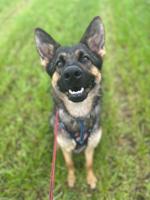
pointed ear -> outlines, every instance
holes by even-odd
[[[84,44],[92,51],[98,55],[102,57],[104,56],[105,52],[104,46],[105,40],[105,36],[104,38],[105,33],[104,31],[104,27],[101,20],[99,16],[98,16],[94,18],[89,25],[86,30],[80,41],[80,42]]]
[[[60,45],[56,42],[55,41],[50,35],[43,30],[39,28],[36,28],[35,31],[35,40],[37,49],[40,56],[42,65],[46,67],[47,65],[52,59],[56,50]]]

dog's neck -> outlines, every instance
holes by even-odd
[[[93,105],[96,98],[95,96],[95,98],[87,97],[84,101],[77,103],[70,101],[69,100],[64,102],[64,105],[68,113],[72,116],[76,118],[85,117],[90,113],[91,113],[93,109]]]
[[[100,118],[100,86],[97,86],[90,92],[87,98],[83,101],[79,103],[72,102],[63,96],[63,102],[62,100],[58,101],[58,98],[56,98],[57,102],[55,100],[55,108],[59,113],[59,117],[62,122],[70,129],[68,130],[76,131],[78,128],[77,119],[81,119],[84,120],[85,126],[89,129],[90,129],[96,126],[99,126]]]
[[[63,105],[57,104],[57,101],[56,103],[56,107],[59,108],[59,106],[68,112],[68,114],[75,118],[83,118],[90,114],[94,108],[95,100],[96,102],[98,98],[99,100],[100,92],[100,85],[96,85],[89,93],[86,99],[81,102],[73,102],[69,100],[67,96],[63,95],[61,101],[62,104],[63,102]]]
[[[95,96],[93,103],[92,101],[91,109],[87,112],[89,108],[87,109],[84,106],[86,104],[81,105],[77,107],[74,105],[73,105],[74,107],[71,113],[69,112],[68,111],[65,106],[63,108],[62,106],[58,107],[57,108],[57,109],[59,113],[59,117],[61,122],[70,130],[74,132],[74,131],[78,131],[78,122],[77,124],[78,119],[79,119],[83,120],[86,128],[89,129],[94,129],[92,128],[99,125],[100,113],[100,106],[99,102],[100,98],[99,96]],[[76,109],[79,109],[79,111],[76,111]],[[83,106],[84,107],[82,109],[81,106]],[[74,104],[76,104],[75,102]],[[86,110],[84,110],[85,108]],[[88,108],[88,105],[87,106]]]

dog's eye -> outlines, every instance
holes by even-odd
[[[88,56],[84,55],[85,56],[80,57],[80,62],[82,63],[86,63],[90,60]]]
[[[56,65],[59,67],[63,67],[64,66],[64,62],[60,60],[58,61],[57,61]]]

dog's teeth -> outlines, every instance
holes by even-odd
[[[82,93],[84,90],[83,86],[80,91]]]
[[[76,94],[82,94],[84,90],[83,86],[81,89],[77,91],[73,91],[70,89],[69,88],[69,93],[73,95]]]
[[[74,93],[73,91],[69,89],[69,93],[71,94],[75,94]]]

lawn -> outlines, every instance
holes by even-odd
[[[55,194],[55,199],[62,200],[145,200],[150,199],[150,111],[150,60],[148,40],[148,32],[150,16],[148,8],[149,4],[148,1],[134,0],[124,0],[120,1],[116,0],[89,0],[85,1],[73,0],[21,0],[0,0],[0,22],[1,26],[0,37],[0,74],[1,78],[0,89],[0,162],[0,200],[47,200],[49,187],[49,174],[51,162],[53,139],[53,131],[49,124],[49,118],[52,107],[52,99],[50,93],[50,79],[46,73],[40,65],[39,58],[35,48],[34,37],[34,31],[35,27],[41,27],[47,31],[58,40],[61,44],[75,44],[80,38],[86,27],[92,18],[97,15],[101,16],[104,22],[106,31],[106,49],[107,53],[103,67],[103,102],[102,117],[103,135],[102,140],[99,146],[96,150],[94,167],[98,180],[97,190],[91,192],[86,184],[84,161],[84,155],[79,155],[75,156],[77,182],[74,189],[68,189],[66,182],[66,178],[67,172],[63,158],[62,153],[58,152],[56,167]]]

